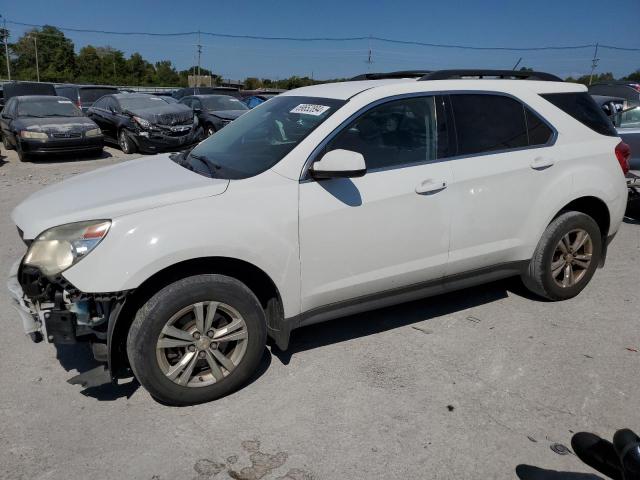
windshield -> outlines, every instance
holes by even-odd
[[[218,111],[225,110],[248,110],[247,106],[239,100],[233,97],[221,95],[218,96],[200,97],[203,107],[206,110]]]
[[[153,108],[165,105],[167,104],[161,98],[152,96],[145,97],[139,96],[135,96],[128,98],[120,98],[119,102],[123,110],[132,110]]]
[[[312,97],[279,96],[243,115],[229,124],[193,149],[181,162],[185,167],[203,175],[215,178],[234,179],[248,178],[263,172],[276,164],[319,125],[346,102],[341,100]]]
[[[51,116],[72,117],[78,117],[83,116],[82,112],[68,99],[54,97],[35,100],[20,101],[18,104],[17,113],[18,117],[47,117]]]

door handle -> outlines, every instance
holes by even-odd
[[[436,193],[443,190],[447,187],[447,182],[443,180],[426,179],[417,186],[415,190],[417,194],[423,194]]]
[[[552,167],[555,163],[553,159],[542,157],[537,157],[530,163],[530,167],[535,170],[543,170]]]

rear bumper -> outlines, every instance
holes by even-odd
[[[20,139],[20,148],[24,153],[31,154],[42,154],[65,153],[72,152],[95,151],[103,148],[103,136],[88,138],[34,140]]]
[[[185,149],[198,142],[201,137],[201,128],[195,128],[183,135],[178,135],[174,136],[166,135],[160,132],[128,132],[129,136],[136,144],[139,150],[145,152],[160,152],[170,150],[180,150]]]

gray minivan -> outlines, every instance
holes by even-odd
[[[55,88],[57,95],[65,97],[73,101],[82,111],[86,113],[87,109],[91,107],[95,101],[105,95],[119,93],[118,89],[112,86],[88,85],[63,84],[61,85],[56,85]]]

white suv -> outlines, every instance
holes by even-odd
[[[417,78],[409,72],[387,78],[320,85],[285,92],[244,115],[189,152],[136,159],[81,175],[37,192],[14,209],[12,217],[29,249],[14,267],[8,284],[28,335],[55,343],[92,342],[95,355],[108,362],[110,380],[133,374],[154,397],[171,404],[191,404],[217,398],[243,385],[257,369],[269,335],[280,349],[287,349],[291,330],[317,322],[519,274],[528,288],[546,299],[561,300],[578,295],[604,260],[607,246],[621,224],[627,196],[624,174],[629,151],[583,87],[540,73],[446,71]]]

